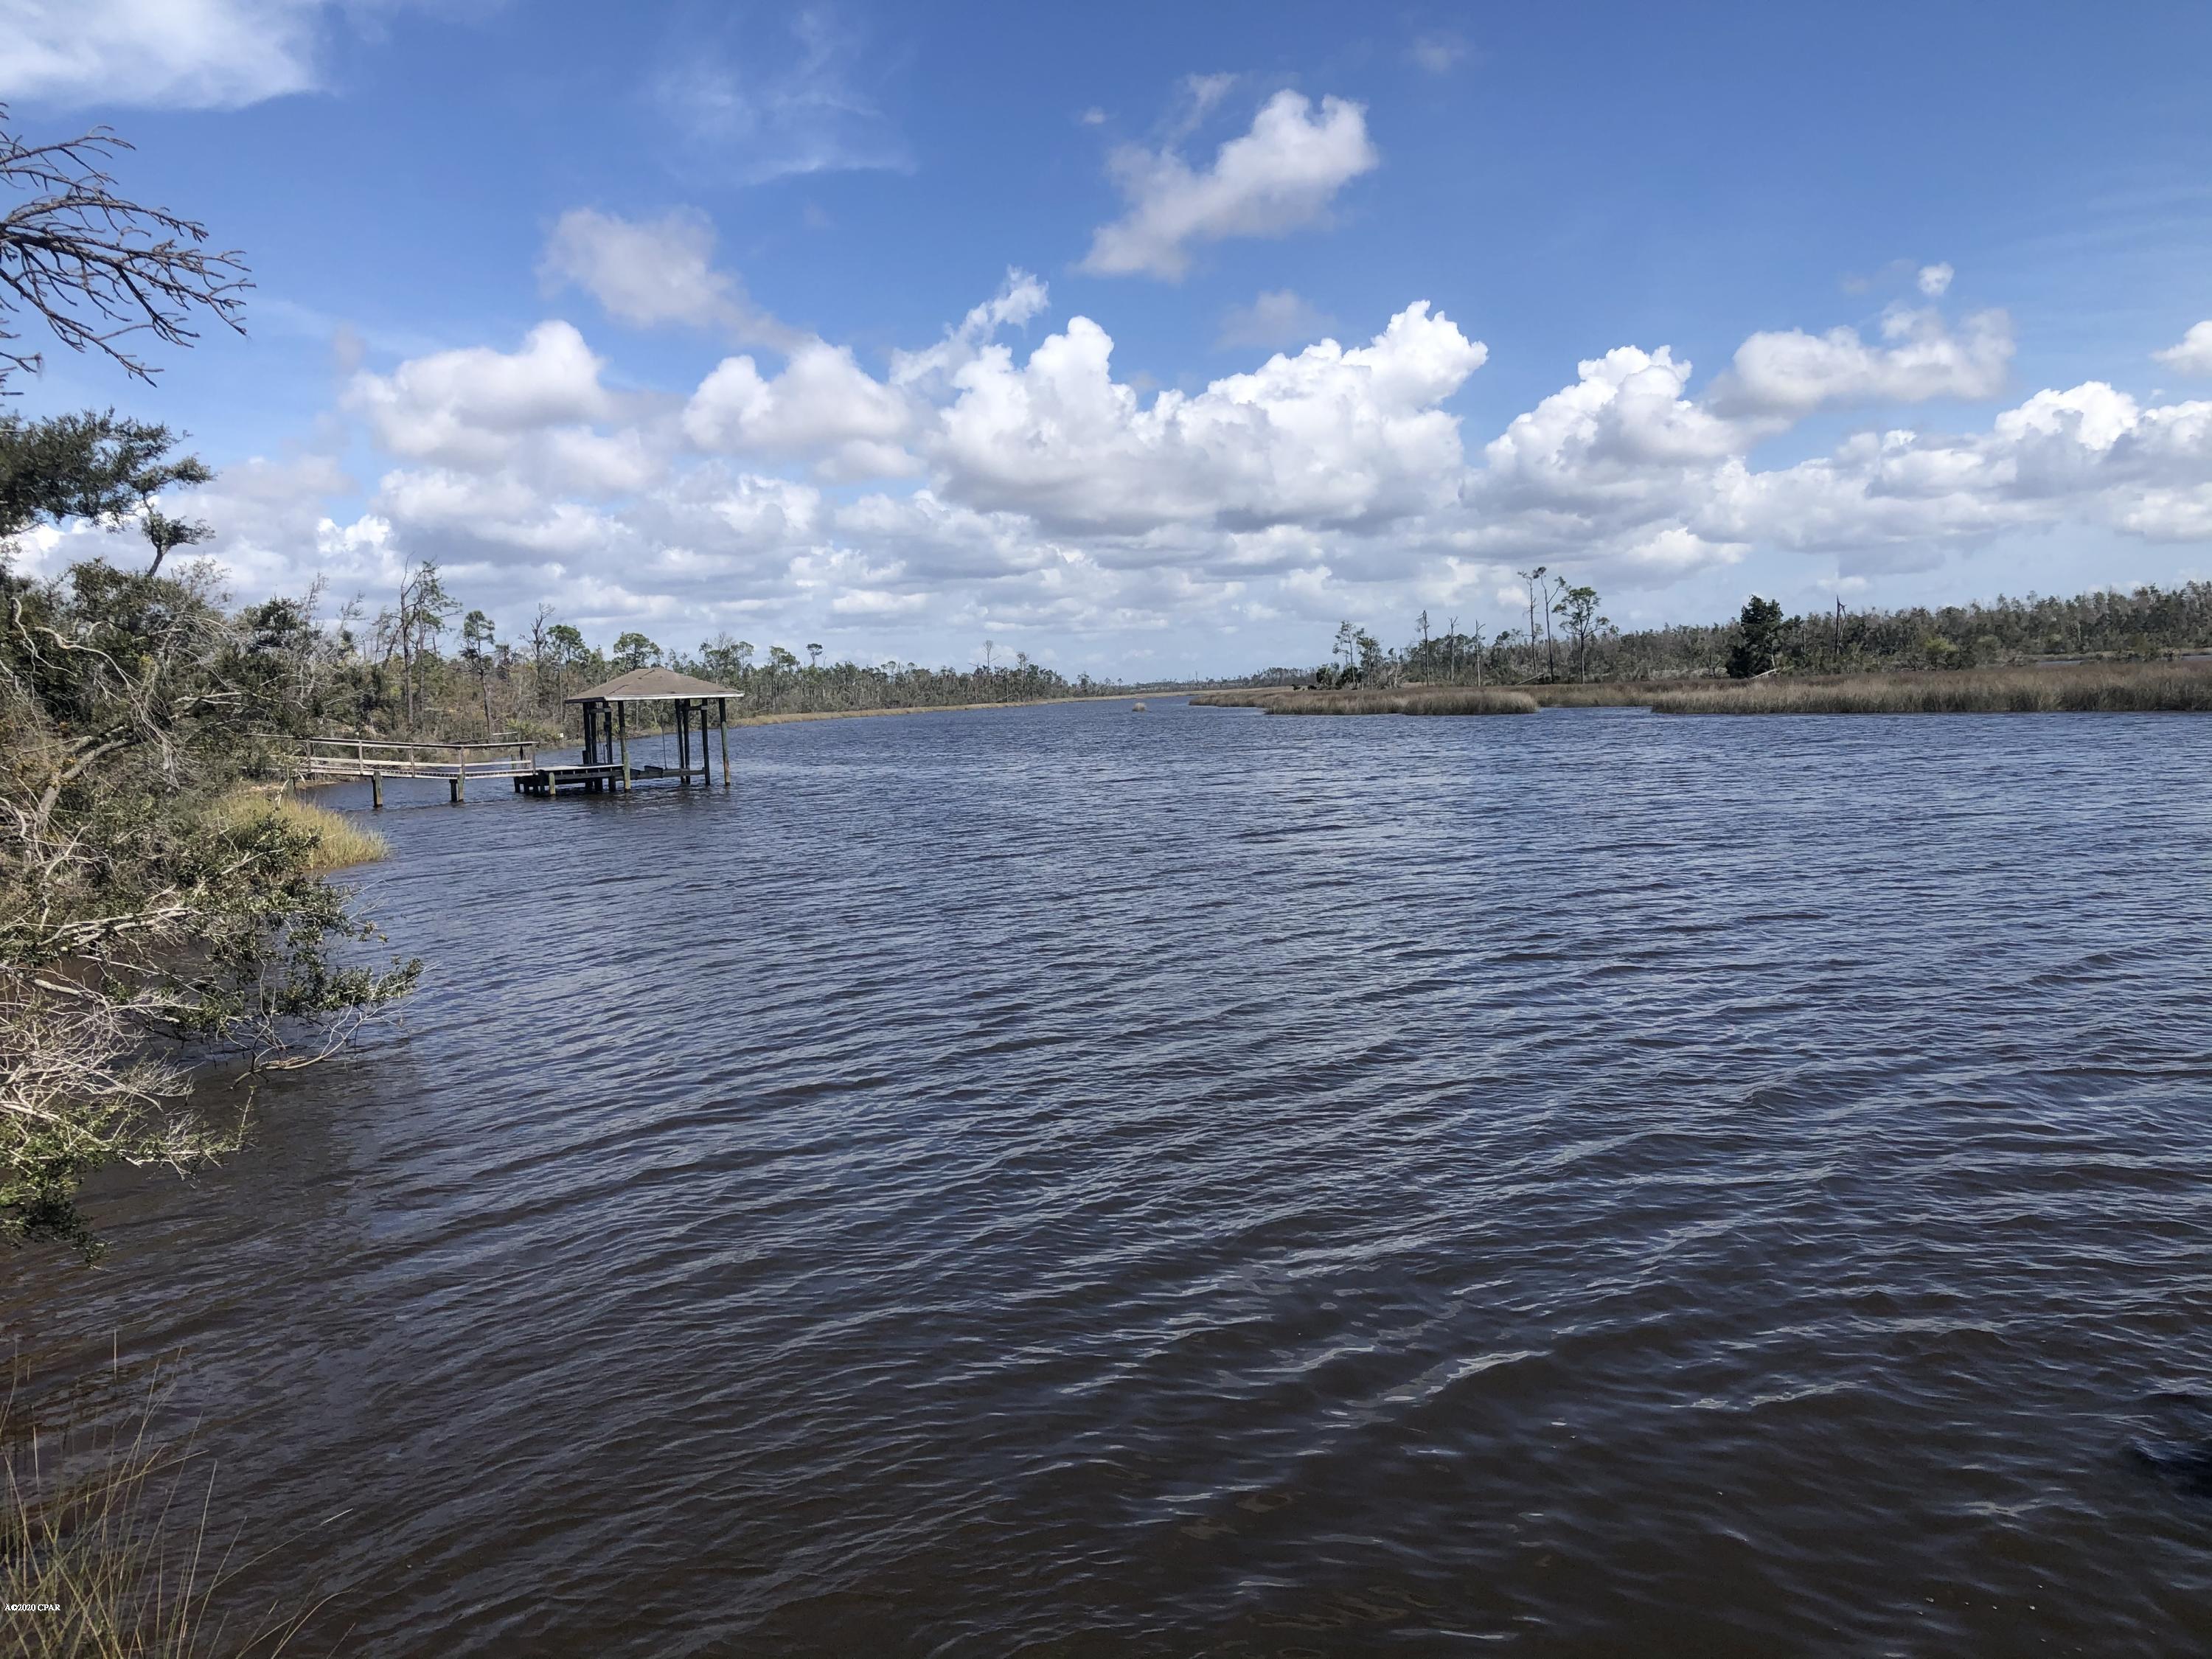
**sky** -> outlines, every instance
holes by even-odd
[[[1755,591],[1796,609],[1936,603],[2212,577],[2212,10],[2196,4],[1212,4],[602,5],[507,0],[0,0],[0,99],[33,141],[106,122],[137,147],[115,169],[130,192],[198,218],[252,267],[245,337],[210,327],[148,387],[64,349],[10,403],[22,415],[107,406],[180,428],[219,476],[185,501],[241,600],[325,580],[329,600],[387,604],[405,561],[436,559],[452,591],[514,633],[544,601],[600,644],[630,629],[684,650],[720,634],[864,660],[960,665],[1019,651],[1072,675],[1205,676],[1323,661],[1340,618],[1398,644],[1430,625],[1512,627],[1526,568],[1595,586],[1620,627],[1723,617]],[[33,568],[133,547],[84,532],[33,539]]]

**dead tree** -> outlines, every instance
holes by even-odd
[[[0,201],[18,198],[0,219],[0,392],[12,372],[37,373],[41,354],[20,347],[19,314],[40,319],[61,343],[74,350],[98,349],[137,379],[150,381],[157,370],[133,350],[131,337],[148,332],[166,344],[189,344],[199,337],[191,324],[204,314],[242,334],[243,292],[251,285],[239,252],[209,251],[204,225],[123,197],[104,164],[131,146],[104,125],[64,141],[33,146],[7,128],[7,106],[0,105]]]

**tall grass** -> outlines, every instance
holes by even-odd
[[[1777,678],[1656,692],[1647,699],[1654,713],[1685,714],[2038,713],[2076,712],[2212,712],[2212,668],[2195,665],[2102,663],[2058,667],[1911,672],[1843,677]]]
[[[1371,715],[1375,714],[1477,715],[1533,714],[1539,711],[1538,701],[1523,691],[1473,688],[1417,686],[1390,690],[1272,690],[1197,694],[1191,698],[1193,703],[1221,707],[1255,707],[1273,714]]]
[[[1646,707],[1656,713],[1692,714],[2119,712],[2212,712],[2212,661],[2111,661],[2046,666],[1769,677],[1754,679],[1532,684],[1508,690],[1435,686],[1327,690],[1265,688],[1194,696],[1194,703],[1256,707],[1279,713],[1529,713],[1540,707]]]
[[[389,845],[382,836],[337,811],[314,805],[289,793],[269,792],[246,787],[223,798],[214,810],[216,822],[227,829],[238,828],[258,817],[275,817],[293,831],[313,837],[310,868],[322,873],[360,864],[381,860],[389,855]]]
[[[0,1601],[15,1611],[0,1611],[6,1652],[29,1659],[181,1659],[283,1653],[314,1610],[286,1620],[269,1613],[252,1630],[240,1633],[216,1604],[219,1594],[243,1566],[210,1531],[215,1468],[199,1459],[189,1440],[165,1441],[153,1428],[160,1389],[153,1385],[132,1423],[121,1427],[43,1435],[24,1419],[13,1388],[0,1405]]]

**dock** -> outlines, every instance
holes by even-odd
[[[534,743],[520,739],[461,743],[441,742],[392,742],[346,738],[307,738],[292,763],[298,776],[309,781],[367,780],[371,785],[373,806],[381,810],[386,778],[442,779],[447,781],[452,802],[464,803],[468,780],[520,779],[539,770]]]
[[[714,782],[708,755],[709,732],[719,734],[721,787],[731,787],[732,770],[727,731],[727,705],[745,694],[661,668],[631,671],[563,702],[580,708],[583,724],[581,757],[576,762],[541,763],[535,741],[514,738],[476,742],[388,741],[343,737],[307,738],[292,763],[302,781],[366,780],[371,785],[373,808],[381,810],[386,778],[445,780],[453,805],[465,803],[469,780],[507,780],[514,793],[550,797],[562,791],[628,791],[638,781]],[[634,703],[667,702],[672,706],[672,731],[661,733],[663,758],[650,763],[633,757],[626,711]],[[672,736],[676,753],[664,753]]]

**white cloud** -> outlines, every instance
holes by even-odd
[[[1802,416],[1808,395],[1744,404],[1738,362],[1701,395],[1691,365],[1664,348],[1615,347],[1475,447],[1448,407],[1486,351],[1425,304],[1407,307],[1374,341],[1348,348],[1327,340],[1190,392],[1148,396],[1112,375],[1112,341],[1097,322],[1077,317],[1029,349],[1000,337],[1044,312],[1044,284],[1017,270],[936,341],[871,374],[848,348],[810,337],[781,363],[731,356],[689,398],[608,392],[599,362],[569,325],[542,324],[516,349],[435,352],[355,380],[348,401],[392,463],[362,511],[333,515],[326,503],[352,488],[326,454],[230,468],[191,507],[218,522],[217,555],[256,592],[300,586],[313,568],[384,592],[402,556],[436,556],[468,600],[519,621],[543,597],[601,639],[634,624],[673,644],[727,625],[755,639],[912,656],[976,638],[1086,653],[1086,666],[1126,665],[1158,638],[1212,639],[1211,667],[1237,666],[1240,629],[1263,656],[1345,614],[1377,620],[1429,605],[1504,621],[1493,591],[1534,559],[1617,593],[1692,581],[1760,552],[1820,558],[1807,583],[1929,566],[1995,539],[2069,526],[2160,543],[2212,541],[2212,401],[2148,406],[2104,381],[2039,391],[1955,432],[1869,427],[1791,465],[1759,469],[1751,455]],[[1921,370],[1891,356],[1931,346],[1925,313],[1901,313],[1877,343],[1796,335],[1838,351],[1801,374],[1826,399],[1924,388]],[[44,569],[71,553],[34,539],[25,557]],[[829,486],[881,478],[860,494]]]
[[[1235,307],[1225,314],[1216,343],[1217,348],[1247,347],[1275,348],[1302,344],[1313,340],[1333,326],[1333,320],[1291,289],[1261,291],[1249,305]]]
[[[2182,340],[2175,345],[2153,353],[2154,360],[2181,374],[2193,376],[2212,375],[2212,320],[2197,322],[2189,329]]]
[[[1955,275],[1954,268],[1946,262],[1921,266],[1917,274],[1917,286],[1922,295],[1931,299],[1942,297],[1948,289]]]
[[[1048,285],[1021,268],[1010,266],[1001,286],[993,298],[969,309],[959,325],[947,329],[939,343],[920,351],[893,353],[891,380],[896,386],[929,392],[948,388],[951,375],[972,359],[1004,327],[1021,327],[1048,308]]]
[[[817,468],[826,478],[856,478],[899,476],[918,469],[900,444],[914,423],[915,413],[900,391],[866,374],[847,348],[835,347],[817,338],[795,348],[781,374],[764,378],[750,356],[728,357],[705,379],[684,409],[685,434],[703,450],[783,456],[818,454]]]
[[[586,208],[562,214],[549,238],[539,270],[550,290],[571,283],[590,294],[611,316],[640,328],[673,324],[721,331],[744,341],[782,346],[794,339],[793,332],[752,306],[735,277],[714,267],[714,230],[704,213],[680,207],[653,220],[629,220]]]
[[[958,397],[943,414],[927,448],[946,492],[980,506],[1022,511],[1050,524],[1126,532],[1174,524],[1214,523],[1229,527],[1299,520],[1344,524],[1385,520],[1449,501],[1462,462],[1457,420],[1437,407],[1485,361],[1486,349],[1422,301],[1399,313],[1370,345],[1348,350],[1326,340],[1292,357],[1275,356],[1256,372],[1218,380],[1196,396],[1164,391],[1148,405],[1110,376],[1111,337],[1083,317],[1042,343],[1019,369],[1005,347],[989,347],[954,378]]]
[[[1415,39],[1409,49],[1409,55],[1415,64],[1431,74],[1443,75],[1455,67],[1468,54],[1468,48],[1463,38],[1449,32],[1437,32],[1420,35]]]
[[[1932,309],[1895,308],[1885,316],[1882,331],[1888,345],[1869,345],[1851,328],[1838,327],[1820,337],[1796,331],[1753,333],[1737,350],[1730,371],[1713,387],[1713,406],[1726,412],[1799,416],[1822,407],[1887,402],[1919,402],[1941,398],[1983,399],[2002,392],[2014,349],[2008,318],[2001,311],[1986,311],[1967,317],[1962,332],[1954,335]]]
[[[815,3],[790,13],[787,42],[770,38],[727,43],[690,35],[679,41],[653,88],[662,107],[693,143],[711,148],[741,182],[761,183],[784,177],[852,170],[911,170],[911,156],[897,129],[862,83],[866,44],[860,30],[833,7]]]
[[[322,0],[14,0],[0,15],[0,99],[35,98],[70,104],[93,103],[225,109],[315,88],[318,38],[328,9]]]
[[[1083,269],[1102,274],[1140,273],[1178,280],[1189,266],[1188,244],[1238,237],[1276,237],[1317,222],[1346,182],[1376,167],[1380,159],[1368,136],[1363,106],[1334,97],[1324,97],[1317,111],[1304,94],[1285,89],[1263,104],[1248,133],[1223,143],[1209,167],[1195,171],[1171,147],[1155,151],[1124,146],[1109,157],[1109,169],[1129,208],[1121,218],[1097,230]]]
[[[520,351],[507,355],[483,346],[447,351],[405,362],[387,376],[364,373],[355,377],[347,398],[351,406],[367,414],[380,444],[395,455],[444,465],[484,469],[511,460],[519,435],[541,428],[599,421],[612,411],[612,401],[599,383],[600,363],[576,330],[566,322],[548,320],[531,331]]]

